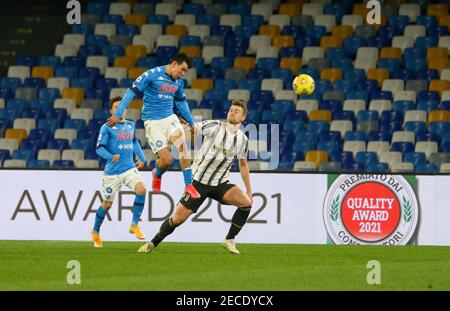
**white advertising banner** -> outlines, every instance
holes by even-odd
[[[252,173],[251,178],[254,197],[254,204],[248,222],[237,238],[240,243],[327,244],[371,244],[402,245],[407,244],[430,245],[450,245],[450,192],[448,188],[450,176],[411,176],[407,179],[400,176],[382,175],[376,179],[371,175],[342,175],[331,178],[327,175],[307,174]],[[101,171],[54,171],[0,170],[0,240],[64,240],[89,241],[95,217],[95,212],[101,203],[100,195],[102,176]],[[168,237],[166,241],[181,242],[221,242],[227,232],[235,207],[221,205],[216,201],[207,200],[195,215]],[[163,179],[162,194],[148,193],[140,225],[145,235],[150,238],[156,234],[162,221],[172,213],[181,196],[184,187],[182,172],[167,172]],[[131,221],[134,193],[124,187],[118,195],[101,229],[102,237],[105,241],[133,241],[137,240],[127,232]],[[243,187],[239,173],[232,173],[230,181]],[[151,172],[142,172],[149,189],[151,184]]]

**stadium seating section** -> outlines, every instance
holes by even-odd
[[[450,18],[448,1],[381,1],[381,25],[367,25],[365,6],[355,1],[279,1],[275,0],[241,1],[193,0],[185,3],[181,0],[165,1],[130,1],[90,1],[82,15],[82,24],[73,26],[54,49],[54,56],[18,56],[15,66],[10,66],[6,77],[1,77],[0,94],[0,166],[28,168],[102,168],[105,163],[95,154],[95,143],[100,127],[108,117],[108,100],[122,94],[140,74],[152,67],[167,64],[170,58],[180,50],[193,58],[193,66],[184,77],[188,103],[194,115],[210,118],[224,119],[232,98],[239,98],[247,101],[249,112],[246,123],[263,124],[279,124],[279,141],[271,142],[271,131],[265,141],[250,141],[251,170],[269,169],[307,171],[448,173],[450,164]],[[291,85],[294,77],[300,73],[307,73],[316,80],[316,90],[312,95],[299,97],[293,93]],[[127,117],[137,122],[137,134],[151,163],[155,158],[148,148],[140,115],[142,101],[138,99],[131,104]],[[262,156],[261,149],[280,150],[279,164],[275,167]]]

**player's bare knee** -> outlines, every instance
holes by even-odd
[[[137,185],[136,186],[135,190],[136,194],[143,195],[145,195],[147,191],[145,185],[142,183],[141,183]]]
[[[103,209],[108,210],[112,207],[112,203],[114,202],[104,200],[102,204]]]

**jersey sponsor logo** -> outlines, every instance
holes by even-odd
[[[175,93],[178,89],[178,88],[167,83],[164,83],[163,86],[161,86],[159,90],[160,92],[164,92]]]
[[[363,174],[359,175],[341,175],[334,180],[329,189],[324,201],[323,214],[325,226],[329,236],[335,244],[374,245],[406,245],[411,241],[415,233],[419,219],[419,207],[417,197],[414,189],[405,177],[396,175],[382,175]]]
[[[133,137],[133,133],[129,132],[130,133],[127,133],[123,131],[121,131],[118,136],[117,139],[118,141],[123,140],[132,139]]]

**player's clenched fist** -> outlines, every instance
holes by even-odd
[[[120,158],[120,156],[121,155],[118,154],[114,155],[111,161],[114,163],[118,162]]]

